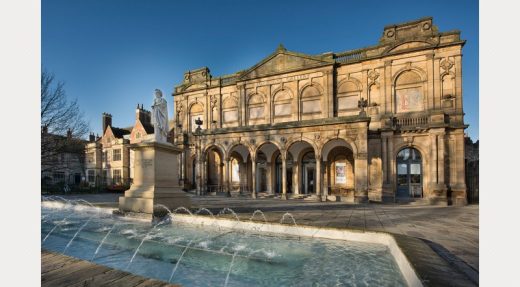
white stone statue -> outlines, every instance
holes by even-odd
[[[155,96],[154,101],[152,107],[152,123],[154,127],[154,138],[156,142],[166,143],[169,129],[168,126],[168,122],[167,101],[162,97],[162,93],[160,89],[155,89]]]

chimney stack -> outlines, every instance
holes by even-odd
[[[151,124],[151,112],[146,110],[143,108],[143,104],[142,103],[140,107],[138,103],[138,107],[136,110],[136,120],[138,120],[143,124]]]
[[[72,139],[72,130],[69,128],[67,131],[67,139],[70,139],[68,140]]]
[[[95,142],[96,139],[94,134],[92,131],[89,136],[89,142]]]
[[[108,126],[112,126],[112,115],[107,113],[103,113],[102,116],[102,133],[104,134]]]

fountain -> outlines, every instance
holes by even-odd
[[[206,208],[200,208],[193,214],[195,215],[199,215],[200,213],[200,212],[204,211],[209,214],[212,218],[216,218],[215,217],[211,211]]]
[[[185,207],[181,206],[179,207],[178,207],[171,212],[171,213],[175,215],[176,214],[177,214],[179,210],[185,211],[186,212],[190,215],[193,215],[190,210]]]
[[[110,234],[115,227],[115,226],[119,224],[120,223],[115,223],[106,234],[101,241],[92,257],[90,261],[93,261],[96,255],[97,255],[103,244]]]
[[[91,221],[92,217],[88,219],[76,232],[72,238],[68,243],[63,251],[63,254],[65,254],[67,250],[76,237],[87,224]]]
[[[238,252],[239,251],[235,251],[235,252],[232,257],[232,258],[226,278],[224,286],[227,287],[229,278],[229,276],[231,272],[235,258]]]
[[[256,214],[261,214],[265,224],[266,222],[267,224],[267,220],[264,214],[261,210],[255,210],[252,215],[250,219],[249,220],[249,221],[253,221],[254,218]]]
[[[284,222],[285,217],[287,216],[292,219],[293,225],[296,226],[297,226],[296,222],[293,216],[293,215],[288,212],[286,212],[282,217],[280,221],[280,224],[283,224]]]
[[[166,218],[165,220],[163,220],[157,224],[153,226],[153,227],[143,238],[133,254],[126,268],[127,269],[129,268],[134,259],[143,243],[148,239],[149,239],[149,234],[153,231],[159,226],[167,222]]]
[[[52,219],[64,218],[58,222],[42,222],[42,234],[47,234],[42,242],[42,248],[51,250],[118,269],[184,286],[245,286],[292,286],[305,284],[314,285],[353,285],[420,286],[404,256],[395,253],[399,250],[389,235],[383,233],[353,232],[346,230],[332,230],[298,226],[291,213],[285,213],[279,223],[268,223],[262,211],[256,209],[250,217],[242,222],[231,208],[225,208],[212,217],[208,209],[200,208],[192,214],[187,207],[177,207],[170,212],[167,206],[155,205],[154,208],[166,214],[157,224],[150,225],[150,221],[126,216],[101,216],[111,210],[85,204],[80,209],[65,203],[56,204],[55,198],[42,202],[42,215]],[[121,224],[128,226],[133,235],[128,237],[126,232],[116,232]],[[310,274],[307,270],[312,267],[321,272]],[[66,224],[69,231],[58,228]],[[229,218],[224,218],[223,214],[230,214]],[[199,215],[206,212],[209,216]],[[84,204],[78,200],[75,204]]]
[[[169,279],[168,282],[171,282],[172,279],[182,259],[184,255],[190,246],[192,242],[191,240],[187,245],[183,251],[181,255],[177,261],[174,268],[173,269]]]
[[[234,216],[237,221],[241,221],[240,220],[237,214],[231,209],[226,207],[227,208],[222,209],[218,214],[217,216],[219,216],[227,213],[225,212],[228,211]]]

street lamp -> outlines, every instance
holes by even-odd
[[[202,133],[201,126],[203,123],[199,116],[195,121],[195,123],[197,127],[194,133],[197,139],[197,145],[196,150],[198,163],[199,167],[198,174],[197,178],[200,179],[198,184],[197,185],[197,192],[199,196],[202,195],[202,170],[201,166],[202,162],[201,156],[201,137]]]

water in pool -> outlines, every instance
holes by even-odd
[[[406,286],[405,281],[394,259],[385,245],[345,241],[285,236],[228,230],[217,227],[201,227],[165,221],[158,225],[153,225],[149,222],[112,215],[111,210],[95,208],[76,204],[58,204],[54,202],[43,202],[42,207],[42,217],[41,232],[42,248],[132,273],[173,283],[187,286]]]

